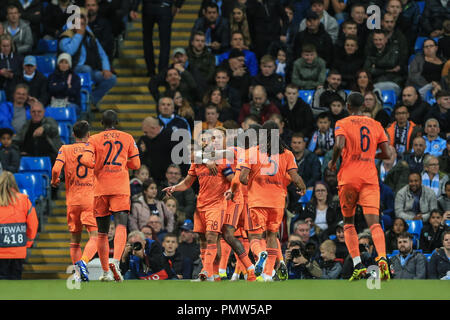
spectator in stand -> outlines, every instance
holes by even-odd
[[[230,43],[231,49],[217,56],[216,60],[218,65],[222,63],[225,60],[229,58],[230,53],[232,49],[236,49],[241,50],[244,54],[245,60],[245,64],[249,72],[252,77],[256,76],[258,72],[258,61],[254,52],[250,51],[246,45],[245,45],[243,32],[238,31],[234,31],[231,35],[231,39]]]
[[[26,121],[26,123],[13,139],[13,143],[18,145],[23,156],[34,156],[41,157],[46,156],[50,157],[52,165],[53,165],[56,159],[57,153],[62,144],[57,123],[53,118],[45,117],[45,113],[44,106],[35,98],[29,98],[28,100],[31,107],[30,109],[31,119]]]
[[[287,147],[291,144],[291,141],[293,133],[286,125],[281,114],[277,113],[275,113],[270,116],[269,121],[273,121],[278,125],[280,138]]]
[[[408,121],[409,115],[408,108],[403,105],[399,104],[395,106],[394,113],[395,120],[386,130],[389,135],[390,139],[390,145],[395,147],[395,151],[398,157],[402,158],[403,154],[410,151],[412,147],[412,142],[413,138],[417,136],[416,124],[412,121]]]
[[[238,4],[233,7],[232,12],[229,19],[230,25],[230,30],[231,34],[237,31],[241,32],[243,36],[243,49],[249,50],[252,44],[250,33],[249,26],[247,18],[245,5]]]
[[[427,261],[425,257],[422,253],[413,250],[413,246],[412,235],[406,232],[404,232],[398,236],[397,240],[397,244],[399,252],[400,253],[390,258],[390,264],[392,269],[394,270],[393,275],[393,279],[426,279],[427,265]]]
[[[234,114],[234,118],[237,119],[242,105],[242,101],[239,90],[235,88],[230,85],[230,73],[225,69],[220,67],[216,69],[214,76],[214,85],[218,87],[221,91],[222,95],[226,100],[232,109]]]
[[[26,83],[29,88],[29,95],[36,98],[46,107],[49,101],[48,90],[48,80],[37,68],[37,62],[34,56],[28,55],[30,56],[26,56],[23,62],[23,73],[14,78],[13,83],[13,87],[10,88],[11,92],[7,96],[11,96],[15,86],[20,83]]]
[[[437,209],[431,211],[430,217],[423,227],[421,231],[419,242],[419,248],[425,253],[432,253],[435,249],[439,249],[442,244],[442,240],[445,232],[450,230],[450,227],[446,225],[446,220],[450,218],[450,212],[446,213],[446,218],[445,220],[442,213]]]
[[[341,260],[343,264],[344,259],[349,255],[349,253],[347,247],[345,243],[345,239],[343,227],[344,227],[343,221],[341,221],[336,225],[335,232],[336,238],[333,240],[336,246],[336,258]]]
[[[71,5],[71,0],[58,0],[56,4],[50,2],[45,9],[42,14],[43,35],[43,39],[49,40],[53,40],[58,38],[64,26],[68,20],[71,15],[67,12],[67,8]]]
[[[143,164],[139,169],[135,171],[133,178],[130,181],[130,193],[132,197],[138,194],[142,193],[143,189],[142,190],[144,181],[150,178],[149,170],[147,166]]]
[[[396,22],[397,27],[405,36],[408,42],[408,47],[410,50],[413,49],[414,43],[416,40],[418,34],[420,18],[420,10],[419,6],[416,1],[412,0],[388,0],[386,3],[386,12],[389,12],[394,18]]]
[[[427,0],[424,10],[421,17],[421,26],[422,34],[426,36],[433,37],[440,37],[443,33],[443,25],[444,21],[450,19],[450,11],[448,7],[448,2],[446,7],[443,2],[439,0]]]
[[[447,137],[446,142],[446,149],[444,149],[441,155],[438,159],[439,161],[439,166],[442,172],[446,173],[444,174],[449,174],[450,172],[450,137]]]
[[[193,223],[191,219],[186,219],[180,229],[180,234],[179,239],[180,243],[178,249],[182,255],[189,258],[193,261],[197,260],[200,254],[200,247],[197,240],[197,235],[193,231]]]
[[[111,65],[113,60],[114,46],[114,38],[113,38],[111,22],[104,18],[99,14],[99,4],[100,0],[85,0],[85,7],[87,11],[88,25],[104,49],[109,59]]]
[[[289,279],[309,279],[320,278],[322,274],[322,271],[317,261],[308,255],[307,256],[306,248],[305,244],[301,241],[290,241],[287,249],[285,253],[285,258],[286,264],[288,269]]]
[[[349,89],[356,80],[355,76],[358,70],[362,69],[364,62],[364,57],[359,54],[358,49],[359,49],[358,42],[356,36],[348,36],[344,41],[343,48],[337,48],[335,52],[333,62],[331,66],[335,69],[341,74],[342,78],[342,87]]]
[[[425,157],[425,156],[429,154],[428,152],[425,152],[426,148],[426,141],[424,137],[420,136],[419,137],[415,137],[413,141],[413,150],[409,153],[405,154],[403,158],[407,163],[410,171],[413,172],[417,172],[421,173],[423,170],[423,164]]]
[[[313,100],[312,105],[312,109],[314,116],[318,116],[321,112],[330,111],[331,98],[332,99],[337,96],[341,97],[345,101],[347,96],[346,93],[341,85],[342,83],[342,77],[340,73],[336,70],[333,69],[328,72],[325,84],[319,88],[315,91]]]
[[[419,220],[426,221],[429,219],[431,211],[437,208],[437,200],[435,194],[432,189],[422,185],[422,179],[420,173],[410,172],[408,179],[408,185],[405,186],[397,192],[395,200],[395,213],[396,217],[400,217],[406,220]]]
[[[173,232],[175,224],[174,215],[166,206],[163,202],[157,199],[158,188],[156,183],[152,178],[145,180],[142,186],[142,193],[133,197],[131,213],[129,217],[129,231],[139,230],[148,223],[151,216],[156,215],[161,218],[162,224],[161,229],[168,232]]]
[[[92,99],[93,111],[98,110],[98,105],[101,100],[116,83],[116,76],[111,71],[109,59],[100,43],[87,24],[87,14],[83,9],[80,16],[80,29],[68,30],[61,34],[58,44],[61,51],[67,53],[73,57],[75,57],[72,62],[75,73],[90,73],[92,81],[96,84],[91,94]]]
[[[33,44],[37,44],[38,40],[41,36],[41,30],[42,16],[43,16],[42,12],[43,6],[40,0],[30,0],[26,1],[22,0],[11,1],[19,8],[21,18],[29,23],[33,36]]]
[[[308,145],[308,149],[313,152],[319,157],[323,157],[327,152],[333,148],[334,144],[334,128],[331,128],[331,123],[330,116],[326,111],[318,115],[316,124],[318,129],[314,132]]]
[[[205,92],[207,87],[213,80],[215,70],[216,62],[215,56],[210,52],[208,50],[205,44],[206,38],[205,34],[201,31],[197,31],[192,33],[189,45],[186,51],[190,67],[191,65],[198,70],[202,76],[203,83],[199,83],[197,80],[197,84],[202,86],[201,92]]]
[[[213,104],[209,104],[204,108],[205,112],[204,115],[205,119],[202,123],[201,131],[212,129],[217,127],[221,127],[224,125],[223,124],[220,120],[219,122],[220,114],[217,106]]]
[[[355,21],[351,20],[345,20],[341,25],[341,29],[338,35],[338,38],[335,44],[335,49],[343,49],[344,47],[345,40],[350,37],[355,37],[356,39],[358,55],[362,54],[360,53],[362,52],[358,51],[360,48],[358,36],[358,27],[357,29],[358,24]]]
[[[367,21],[366,6],[358,0],[352,1],[347,1],[347,10],[349,13],[348,19],[357,23],[357,34],[359,41],[360,49],[365,48],[366,42],[370,31],[367,27]]]
[[[178,206],[178,210],[185,213],[189,219],[193,219],[195,208],[196,200],[196,196],[192,188],[189,188],[185,191],[179,192],[175,192],[171,195],[177,200]],[[170,164],[165,174],[166,179],[159,184],[159,199],[164,199],[165,194],[160,191],[167,187],[175,185],[179,183],[182,179],[182,175],[181,170],[179,166],[175,164]]]
[[[295,36],[292,49],[294,53],[294,59],[299,59],[299,54],[303,52],[303,47],[308,44],[314,45],[317,51],[317,55],[324,60],[327,66],[331,65],[333,54],[333,44],[332,40],[330,36],[326,31],[323,24],[320,22],[320,18],[316,12],[308,11],[306,18],[306,29],[295,34]]]
[[[409,227],[407,223],[403,218],[398,218],[398,217],[394,219],[392,227],[385,233],[386,245],[386,252],[391,254],[394,250],[398,250],[397,242],[398,240],[398,236],[403,233],[408,231]]]
[[[450,217],[445,215],[446,212],[450,212],[450,181],[447,181],[445,185],[445,193],[441,195],[438,199],[438,208],[440,211],[440,212],[444,214],[444,220],[448,220]]]
[[[265,89],[268,95],[268,99],[278,105],[280,105],[283,98],[283,94],[285,86],[284,80],[282,76],[275,73],[276,67],[275,58],[270,55],[264,55],[260,60],[260,72],[252,78],[251,86],[262,85]]]
[[[151,215],[148,221],[148,223],[153,229],[156,236],[157,241],[160,243],[162,243],[164,237],[168,232],[162,228],[163,223],[163,219],[161,216],[155,215]]]
[[[229,85],[237,90],[238,90],[242,102],[245,103],[249,101],[249,89],[251,81],[251,77],[245,65],[245,56],[243,52],[239,50],[235,49],[230,51],[230,54],[228,59],[222,62],[220,67],[227,71],[230,78]]]
[[[439,162],[437,157],[431,155],[427,155],[424,160],[424,170],[422,174],[422,185],[426,186],[433,190],[437,198],[443,194],[445,194],[445,185],[448,180],[449,182],[449,177],[445,174],[439,170]]]
[[[389,159],[384,159],[380,161],[376,164],[376,167],[378,171],[378,175],[380,179],[380,182],[384,182],[387,176],[392,169],[396,166],[397,162],[397,154],[394,147],[391,145],[388,147],[391,151],[391,158]]]
[[[16,52],[16,47],[13,41],[11,36],[7,34],[0,35],[0,90],[4,90],[8,101],[12,98],[9,94],[11,93],[11,88],[14,89],[15,79],[21,75],[23,71],[23,58],[20,54]]]
[[[353,91],[359,92],[364,95],[368,92],[373,92],[377,94],[377,98],[379,102],[381,98],[381,91],[378,89],[374,88],[374,87],[371,74],[366,70],[364,69],[360,69],[362,70],[358,70],[356,74],[355,81],[350,88],[352,92]]]
[[[293,84],[287,84],[284,94],[285,98],[284,103],[280,108],[281,115],[284,117],[284,120],[288,127],[294,132],[301,132],[306,140],[311,136],[314,127],[313,122],[314,124],[313,114],[309,105],[300,98],[298,96],[298,87]]]
[[[423,53],[421,52],[416,53],[414,58],[409,66],[407,85],[413,86],[417,88],[422,98],[425,99],[428,91],[438,87],[441,80],[441,76],[444,64],[445,64],[445,58],[437,54],[438,50],[437,42],[433,39],[425,39],[423,46]]]
[[[450,59],[450,19],[447,20],[443,22],[443,35],[439,40],[438,45],[439,49],[438,50],[438,54],[442,55],[446,60]]]
[[[191,279],[193,266],[193,261],[185,257],[177,250],[178,246],[178,238],[176,234],[168,233],[164,236],[162,244],[163,249],[163,255],[173,270],[176,275],[178,279]]]
[[[13,41],[14,41],[17,53],[24,56],[25,55],[31,53],[32,48],[34,43],[33,38],[33,34],[28,21],[21,19],[21,14],[18,5],[13,3],[9,3],[7,7],[7,21],[3,22],[3,26],[5,33],[11,36]]]
[[[73,71],[72,64],[72,58],[68,53],[63,53],[58,56],[56,69],[48,78],[48,93],[51,107],[74,107],[79,117],[81,110],[81,96],[80,98],[81,82],[80,77]]]
[[[20,232],[9,235],[6,233],[2,234],[2,245],[0,248],[0,280],[21,280],[22,274],[23,264],[27,254],[27,248],[31,248],[38,229],[38,220],[35,209],[27,196],[18,192],[19,189],[12,173],[4,170],[0,177],[0,215],[2,216],[0,227],[5,230],[14,226],[20,226]],[[9,239],[15,246],[7,245]],[[16,234],[18,239],[13,238],[12,242],[11,239]]]
[[[205,33],[206,37],[206,46],[210,49],[211,53],[215,54],[219,54],[225,52],[229,48],[230,42],[230,28],[227,18],[219,16],[219,9],[216,3],[210,2],[203,8],[203,17],[197,18],[192,29],[192,32],[201,31]]]
[[[306,44],[302,46],[301,57],[294,62],[292,77],[292,83],[299,87],[300,90],[313,90],[321,88],[326,78],[326,65],[325,61],[321,58],[317,56],[316,48],[314,45]]]
[[[433,279],[450,280],[449,274],[450,270],[450,231],[446,231],[443,236],[442,243],[442,247],[439,248],[434,252],[428,265],[428,279]]]
[[[293,224],[293,232],[291,232],[292,235],[292,233],[300,236],[301,237],[301,241],[305,246],[308,245],[314,245],[318,252],[319,248],[320,240],[316,234],[312,235],[310,222],[308,222],[304,220],[292,219],[290,224]]]
[[[266,91],[264,87],[260,85],[258,85],[253,88],[252,95],[252,99],[250,103],[243,105],[239,117],[239,123],[243,122],[246,116],[250,115],[255,115],[258,119],[260,123],[266,122],[273,113],[280,113],[280,112],[276,105],[268,99]]]
[[[178,231],[186,219],[186,214],[178,209],[178,202],[176,198],[172,196],[166,196],[162,199],[168,209],[174,214],[174,218],[175,222],[174,232]]]
[[[29,88],[26,84],[18,84],[15,88],[13,96],[12,102],[3,102],[0,106],[1,113],[0,114],[0,127],[13,129],[14,132],[17,133],[22,129],[25,124],[27,120],[26,111],[29,107],[30,98],[28,94]]]
[[[330,112],[329,112],[331,120],[331,128],[335,128],[335,126],[336,122],[348,116],[349,116],[349,112],[345,109],[345,103],[343,99],[338,95],[334,96],[330,99]]]
[[[434,118],[429,118],[425,123],[425,128],[424,132],[425,132],[424,138],[426,141],[426,146],[425,153],[428,153],[437,157],[441,155],[443,150],[445,150],[446,146],[446,140],[445,140],[439,136],[440,130],[440,126],[439,121]]]
[[[337,279],[341,278],[342,266],[341,262],[337,261],[336,252],[337,249],[335,243],[331,240],[325,240],[320,246],[321,257],[321,261],[320,266],[322,270],[322,274],[320,278],[323,279]]]
[[[188,123],[190,128],[194,128],[194,122],[195,114],[194,110],[190,104],[186,99],[184,99],[180,91],[175,91],[171,97],[173,99],[175,108],[175,113],[179,116],[187,120]]]
[[[413,122],[418,125],[423,126],[425,121],[425,117],[427,113],[430,108],[430,106],[427,102],[423,100],[416,88],[412,86],[405,86],[402,92],[402,99],[399,103],[407,107],[409,114],[409,120]]]
[[[404,81],[402,73],[402,58],[400,54],[398,44],[388,42],[386,31],[378,29],[373,30],[373,47],[368,50],[364,67],[366,69],[371,73],[374,82],[374,86],[380,90],[394,90],[396,95],[399,96],[401,92],[401,87]]]
[[[175,114],[175,107],[173,99],[169,97],[164,97],[159,99],[158,104],[158,113],[159,113],[158,117],[160,121],[164,124],[164,130],[173,131],[180,129],[191,131],[191,129],[187,120]]]
[[[227,120],[232,120],[236,119],[238,114],[238,110],[233,110],[224,96],[222,96],[222,92],[219,87],[214,86],[208,90],[203,98],[203,106],[207,107],[208,106],[212,105],[217,107],[217,111],[219,115],[218,120],[222,123]],[[200,108],[200,114],[204,109],[204,114],[206,114],[206,108]]]
[[[150,170],[150,176],[155,179],[158,184],[164,180],[164,173],[171,162],[171,152],[175,144],[171,140],[172,131],[167,130],[163,130],[163,125],[158,118],[152,117],[151,116],[144,119],[142,123],[142,130],[144,135],[140,137],[137,143],[140,153],[141,163],[146,165]]]
[[[19,169],[20,163],[20,152],[16,145],[12,144],[12,138],[14,134],[14,131],[8,128],[0,128],[0,166],[4,171],[8,171],[12,173],[17,173]]]
[[[333,43],[337,41],[339,29],[339,26],[335,18],[326,11],[324,7],[324,0],[310,0],[311,7],[311,11],[316,13],[319,16],[320,22],[324,27],[325,31],[329,34]],[[300,25],[300,31],[306,30],[306,19],[303,19]]]
[[[384,128],[388,127],[391,121],[391,120],[387,112],[384,110],[382,105],[378,98],[377,94],[375,92],[369,91],[364,94],[364,105],[363,110],[364,112],[368,112],[370,113],[372,118],[378,121],[383,127]]]
[[[427,119],[433,118],[438,120],[440,132],[442,133],[442,137],[448,136],[450,132],[450,90],[440,90],[435,94],[436,99],[436,103],[430,109],[425,117]],[[439,156],[440,154],[436,155]]]

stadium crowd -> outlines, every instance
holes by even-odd
[[[284,219],[279,235],[290,279],[316,278],[329,279],[350,278],[353,267],[344,242],[342,218],[337,191],[337,173],[326,168],[333,150],[335,122],[349,115],[346,109],[346,98],[352,90],[364,95],[364,114],[382,123],[389,138],[393,158],[376,162],[380,185],[380,214],[395,278],[445,278],[450,270],[450,112],[450,2],[438,0],[421,1],[405,0],[290,0],[246,0],[204,1],[194,22],[188,48],[175,48],[169,60],[169,50],[161,50],[157,74],[153,60],[153,47],[144,41],[147,69],[150,78],[148,87],[157,104],[157,117],[146,117],[142,123],[143,135],[137,140],[142,166],[131,177],[132,206],[128,224],[128,242],[121,265],[123,273],[133,277],[132,260],[128,257],[131,245],[137,241],[151,240],[151,263],[174,278],[192,278],[198,275],[200,250],[192,224],[198,185],[168,197],[161,189],[180,183],[190,166],[173,164],[170,156],[176,142],[171,141],[171,133],[181,128],[194,133],[195,121],[201,121],[200,131],[220,127],[246,130],[251,125],[273,120],[277,123],[284,143],[291,148],[308,192],[304,197],[297,196],[294,185],[289,186]],[[17,172],[21,156],[49,156],[54,164],[61,141],[55,119],[44,116],[45,108],[75,106],[79,118],[81,113],[79,73],[90,73],[94,84],[91,111],[98,111],[101,99],[117,83],[112,63],[125,32],[125,21],[136,19],[136,11],[140,1],[114,1],[90,0],[73,2],[83,7],[80,29],[66,29],[68,0],[61,0],[44,6],[44,1],[25,1],[0,1],[0,90],[4,91],[7,100],[0,105],[0,159],[3,170]],[[38,39],[58,39],[57,67],[53,73],[45,75],[37,69],[36,54]],[[376,253],[361,210],[356,210],[356,224],[363,261],[366,265],[374,264]],[[161,0],[143,0],[143,14],[152,6],[166,6],[182,10],[183,1]],[[369,29],[367,7],[374,4],[381,8],[380,29]],[[230,278],[236,262],[233,253],[225,267]],[[422,227],[419,235],[407,233],[418,224]]]

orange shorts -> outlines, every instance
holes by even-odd
[[[193,232],[199,233],[214,232],[220,233],[223,225],[223,220],[225,213],[224,209],[220,207],[215,207],[217,208],[213,208],[205,210],[196,210],[194,214],[194,227]]]
[[[357,204],[363,207],[363,212],[366,213],[379,212],[380,194],[380,190],[378,185],[372,184],[359,184],[361,185],[346,184],[338,187],[338,193],[340,201],[341,209],[342,213],[344,217],[353,217],[355,210]],[[366,208],[370,208],[370,210],[364,209]]]
[[[268,230],[273,232],[277,232],[281,224],[284,213],[284,208],[269,208],[255,207],[249,209],[248,217],[247,221],[249,233],[255,233],[251,231],[255,231],[258,230],[258,233]]]
[[[67,220],[70,233],[78,233],[82,231],[84,226],[88,227],[97,228],[97,224],[94,215],[92,206],[72,205],[67,206]]]
[[[237,228],[242,225],[238,224],[242,221],[241,217],[243,212],[244,204],[240,203],[235,203],[231,201],[227,201],[227,210],[224,219],[223,224],[226,224],[234,227],[234,229],[239,229]]]
[[[104,195],[102,196],[94,196],[94,217],[100,217],[107,216],[111,214],[111,212],[130,211],[130,195]]]

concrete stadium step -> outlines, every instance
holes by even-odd
[[[142,48],[143,44],[143,40],[124,40],[123,44],[123,48],[129,49],[134,48]],[[188,41],[184,39],[182,40],[177,40],[171,41],[171,46],[172,48],[177,47],[183,47],[187,45]],[[158,49],[160,48],[158,39],[154,39],[153,46]]]
[[[49,216],[47,222],[50,224],[66,224],[67,222],[67,218],[64,216]]]
[[[51,232],[58,231],[63,232],[61,231],[66,231],[68,230],[68,226],[66,224],[62,223],[57,224],[53,223],[47,223],[44,227],[44,232]]]
[[[150,94],[146,95],[127,95],[123,94],[111,95],[107,94],[102,100],[101,105],[113,103],[117,104],[118,103],[124,103],[128,104],[137,103],[141,104],[145,103],[146,104],[150,104],[155,103],[152,96]]]
[[[138,69],[122,67],[115,68],[115,70],[118,77],[137,77],[146,76],[147,72],[148,71],[144,68],[145,69]]]
[[[40,257],[36,256],[28,258],[27,261],[30,264],[65,264],[70,265],[72,262],[70,255],[65,255],[67,256],[44,256]]]
[[[48,241],[40,240],[35,244],[35,248],[38,249],[63,249],[67,250],[68,253],[70,249],[70,236],[65,240],[63,242],[62,240],[58,241]],[[81,246],[84,247],[87,242],[88,238],[89,237],[84,237],[86,238],[82,239]]]
[[[31,271],[24,271],[22,274],[22,279],[27,280],[41,280],[46,279],[44,280],[51,279],[67,279],[70,275],[70,274],[63,272],[59,272],[49,271],[45,272],[43,271],[37,272],[33,270]]]
[[[36,271],[40,272],[44,271],[48,272],[50,271],[54,272],[65,273],[69,265],[71,265],[71,262],[67,263],[69,264],[63,263],[55,263],[35,264],[36,263],[30,264],[24,264],[23,267],[23,271]]]
[[[69,255],[69,251],[67,249],[63,248],[56,249],[52,248],[47,249],[37,248],[31,248],[30,251],[31,257],[36,256],[62,256]],[[29,259],[28,257],[27,261]]]
[[[172,39],[174,40],[178,40],[189,39],[191,31],[190,29],[188,30],[183,29],[181,30],[176,30],[172,29]],[[143,34],[142,29],[137,29],[127,33],[126,38],[126,39],[131,40],[138,40],[143,38]],[[153,35],[153,39],[157,40],[158,38],[158,31],[155,31]]]
[[[145,117],[149,115],[149,112],[146,110],[139,112],[123,112],[123,111],[118,113],[118,118],[120,123],[121,122],[135,121],[142,120],[144,116]],[[96,122],[101,120],[101,115],[100,113],[96,113],[94,118]]]
[[[43,240],[55,240],[53,244],[58,245],[58,241],[62,240],[66,240],[70,239],[70,234],[66,226],[66,230],[48,232],[44,231],[39,234],[39,238],[40,242]],[[83,239],[87,240],[89,237],[87,233],[88,232],[83,232],[82,235],[82,239]],[[50,244],[51,243],[47,244],[50,245]]]

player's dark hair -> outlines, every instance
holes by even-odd
[[[101,120],[102,125],[106,128],[111,128],[118,124],[118,117],[116,111],[112,110],[113,109],[109,109],[105,111],[104,110],[102,117],[102,122]]]
[[[86,137],[89,131],[89,123],[85,120],[80,120],[82,121],[77,121],[73,126],[73,133],[76,138],[81,139]]]
[[[351,92],[347,99],[347,104],[353,109],[358,109],[362,107],[364,103],[364,97],[361,93],[357,92]]]
[[[279,128],[275,121],[270,120],[266,122],[265,122],[261,129],[267,129],[267,138],[266,145],[260,146],[260,150],[263,152],[267,153],[269,157],[274,154],[280,154],[284,153],[285,149],[289,149],[288,148],[282,140],[279,134]],[[271,142],[272,140],[272,133],[273,135],[272,129],[276,130],[274,133],[278,139],[279,141],[279,150],[272,150]]]

